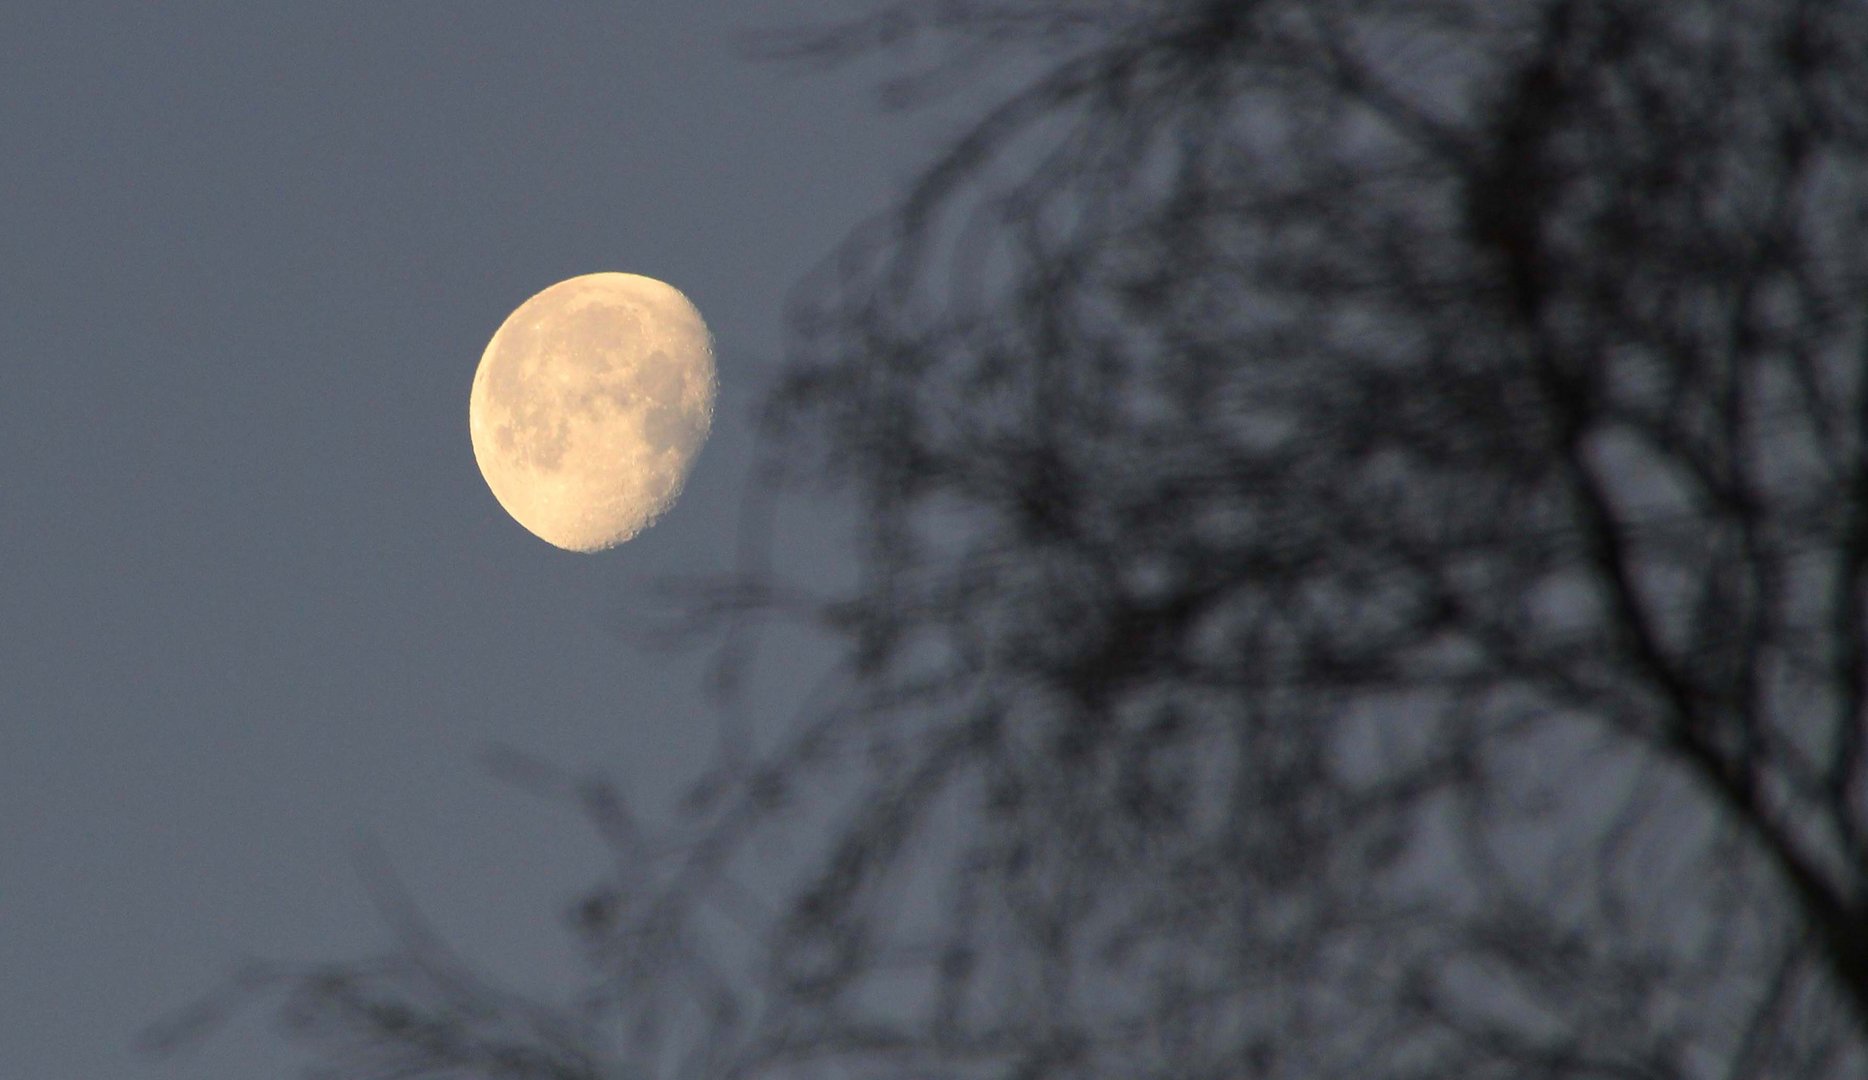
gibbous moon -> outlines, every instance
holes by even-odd
[[[698,311],[679,290],[658,280],[633,274],[608,272],[573,277],[532,296],[503,322],[485,349],[473,381],[469,409],[472,445],[479,468],[497,501],[515,520],[543,540],[564,549],[593,553],[627,541],[656,520],[675,500],[710,427],[716,383],[711,337]]]

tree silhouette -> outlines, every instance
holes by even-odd
[[[887,90],[902,102],[1017,78],[887,215],[865,226],[798,293],[792,365],[769,403],[773,475],[781,486],[825,482],[860,504],[856,584],[816,598],[761,562],[683,594],[696,628],[736,628],[774,608],[812,621],[842,642],[843,667],[777,748],[722,756],[665,836],[643,828],[612,786],[517,762],[527,782],[579,801],[616,853],[615,870],[572,910],[592,975],[577,1001],[549,1007],[483,985],[409,919],[381,963],[256,972],[343,1077],[636,1077],[641,1076],[1842,1078],[1868,1073],[1868,5],[1837,0],[1163,0],[878,4],[869,16],[771,43],[809,61],[894,56],[907,73]],[[761,858],[774,836],[801,845],[788,867]]]

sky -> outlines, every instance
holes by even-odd
[[[644,654],[627,640],[656,610],[657,579],[725,570],[755,448],[747,416],[779,356],[785,294],[865,214],[876,210],[935,144],[932,123],[882,114],[862,72],[812,73],[746,59],[740,34],[827,14],[822,0],[688,0],[679,4],[398,3],[161,5],[48,2],[0,5],[0,484],[0,1077],[24,1080],[273,1076],[299,1060],[262,1011],[247,1015],[195,1056],[157,1063],[132,1052],[137,1029],[210,987],[248,957],[315,963],[363,955],[387,940],[354,866],[360,843],[378,843],[415,898],[464,952],[523,986],[550,987],[567,969],[555,917],[592,874],[597,848],[573,815],[490,778],[477,757],[500,743],[576,768],[608,770],[652,808],[705,756],[718,717],[700,688],[705,657]],[[721,386],[715,425],[681,500],[654,528],[614,551],[590,557],[550,548],[504,515],[476,471],[465,422],[472,374],[486,341],[512,308],[553,281],[605,269],[645,274],[677,285],[714,331]],[[767,694],[776,702],[807,678],[810,663],[773,662]],[[830,573],[836,549],[811,544]]]

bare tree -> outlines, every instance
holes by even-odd
[[[838,635],[847,663],[784,744],[761,756],[724,756],[666,837],[649,837],[610,787],[531,767],[530,779],[582,802],[617,853],[616,870],[573,913],[593,974],[579,1002],[549,1009],[480,986],[417,930],[386,966],[274,973],[344,1076],[1454,1077],[1807,1078],[1868,1075],[1868,4],[1838,0],[1031,0],[880,4],[870,16],[779,43],[809,60],[900,54],[902,99],[1019,77],[889,215],[866,226],[798,294],[794,364],[770,403],[775,468],[791,483],[827,482],[859,501],[860,579],[846,595],[810,599],[763,563],[688,595],[705,626],[786,608]],[[790,876],[757,858],[775,834],[806,845]]]

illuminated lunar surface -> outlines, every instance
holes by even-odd
[[[573,551],[595,552],[626,541],[654,522],[674,501],[710,428],[716,378],[710,335],[698,311],[678,289],[646,276],[609,272],[573,277],[532,296],[505,320],[486,347],[473,382],[469,411],[472,445],[479,468],[497,501],[519,524],[551,544]]]

